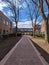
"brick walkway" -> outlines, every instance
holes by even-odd
[[[46,64],[46,62],[41,58],[40,54],[38,52],[32,43],[26,36],[23,36],[19,43],[15,45],[15,48],[13,49],[13,52],[10,53],[11,54],[6,56],[6,59],[4,59],[2,60],[0,65],[48,65],[48,64]],[[8,59],[7,59],[8,56]],[[6,59],[7,59],[7,60]]]

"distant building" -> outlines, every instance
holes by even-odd
[[[41,23],[41,33],[44,34],[45,34],[45,28],[44,19]]]
[[[0,35],[4,35],[12,33],[12,23],[0,10]]]
[[[31,28],[18,28],[18,32],[21,32],[23,34],[33,34],[33,29]]]

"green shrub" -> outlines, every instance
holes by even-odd
[[[45,36],[45,34],[37,33],[36,32],[35,36],[44,38]]]
[[[16,34],[14,32],[13,34],[9,34],[9,37],[16,37]]]
[[[45,34],[42,34],[42,37],[45,38]]]
[[[2,35],[4,39],[7,39],[8,37],[8,35]]]

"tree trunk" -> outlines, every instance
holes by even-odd
[[[36,27],[36,20],[35,20],[33,28],[33,36],[35,39]]]
[[[16,24],[16,37],[17,35],[18,31],[17,33],[18,28],[17,27],[17,21]]]
[[[45,39],[48,44],[49,42],[49,19],[46,19],[45,22]]]
[[[33,26],[33,36],[35,39],[35,30]]]
[[[35,39],[36,28],[36,24],[33,28],[33,36]]]

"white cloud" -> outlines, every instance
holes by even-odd
[[[7,13],[8,16],[14,16],[14,13],[13,15],[10,9]]]
[[[35,23],[35,19],[33,19],[33,23]]]
[[[27,7],[27,3],[25,2],[21,5],[25,8]]]
[[[16,27],[16,23],[14,22],[12,22],[12,27]]]
[[[0,1],[1,3],[1,0]]]
[[[41,22],[38,21],[35,23],[41,25]]]
[[[22,5],[19,5],[19,9],[23,8],[22,7]]]
[[[18,28],[32,28],[32,21],[27,21],[25,22],[18,22]]]
[[[8,6],[7,5],[5,2],[0,2],[0,10],[4,11],[3,10],[3,8]]]

